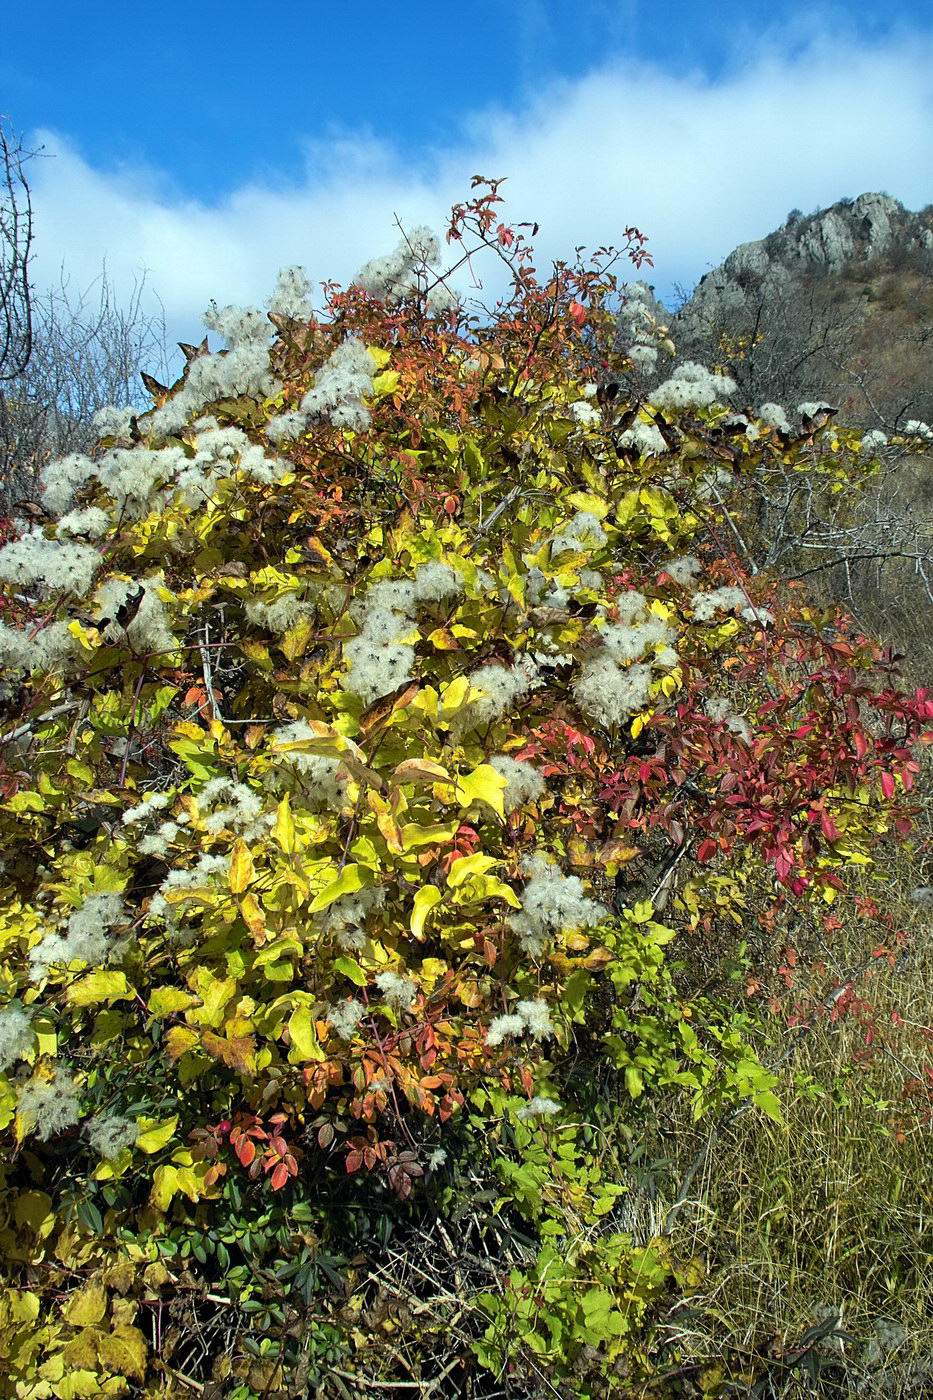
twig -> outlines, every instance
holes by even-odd
[[[209,638],[209,624],[205,621],[203,643],[198,646],[202,662],[202,673],[213,720],[222,720],[222,713],[214,691],[211,664],[209,650],[210,643]]]

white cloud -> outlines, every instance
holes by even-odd
[[[836,34],[778,48],[774,40],[725,64],[716,81],[621,58],[578,80],[551,83],[516,110],[488,109],[465,117],[457,145],[409,160],[368,134],[309,140],[302,179],[245,184],[214,204],[181,195],[160,171],[93,169],[64,135],[35,133],[54,157],[32,167],[37,218],[36,281],[54,280],[61,262],[82,286],[98,274],[103,257],[118,289],[126,289],[142,267],[163,301],[172,338],[194,339],[200,332],[199,313],[210,299],[254,302],[269,294],[280,264],[302,262],[313,281],[346,281],[366,259],[394,246],[396,213],[407,227],[426,222],[443,230],[451,204],[469,196],[471,175],[507,176],[505,220],[538,219],[540,264],[571,255],[574,245],[620,244],[627,223],[648,233],[659,290],[691,283],[739,242],[764,235],[795,205],[808,210],[843,196],[882,188],[916,209],[933,199],[933,41],[911,33],[869,42]]]

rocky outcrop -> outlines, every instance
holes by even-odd
[[[808,273],[840,274],[855,264],[877,262],[897,252],[933,253],[933,210],[914,214],[889,195],[869,192],[851,201],[844,200],[806,217],[794,211],[782,227],[760,240],[739,245],[719,267],[704,276],[674,322],[688,333],[709,325],[727,323],[732,312],[746,305],[750,294],[782,291],[797,278]]]

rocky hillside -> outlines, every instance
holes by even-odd
[[[933,410],[933,204],[916,214],[886,194],[866,193],[807,216],[793,210],[783,226],[760,240],[739,245],[719,267],[705,275],[679,308],[672,326],[679,354],[718,364],[737,380],[742,397],[751,405],[770,400],[792,405],[803,399],[830,398],[850,418],[865,426],[891,428],[910,417],[930,421]]]

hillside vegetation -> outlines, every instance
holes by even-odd
[[[416,229],[316,310],[302,270],[283,269],[267,308],[211,307],[204,320],[226,346],[191,345],[178,383],[149,382],[152,407],[99,413],[97,448],[49,464],[31,522],[13,521],[0,551],[2,703],[0,750],[0,1201],[2,1393],[26,1400],[106,1395],[542,1397],[921,1394],[930,1365],[927,1141],[933,1092],[926,1005],[929,839],[917,793],[933,702],[851,618],[751,559],[763,518],[797,482],[823,516],[913,469],[926,443],[917,423],[871,440],[815,402],[782,421],[734,412],[735,379],[683,358],[644,395],[637,376],[677,352],[639,282],[618,285],[614,266],[646,263],[643,237],[540,276],[522,230],[499,221],[497,183],[479,180],[447,229],[448,268],[432,233]],[[507,261],[511,292],[496,309],[473,312],[449,291],[448,277],[481,249]]]

